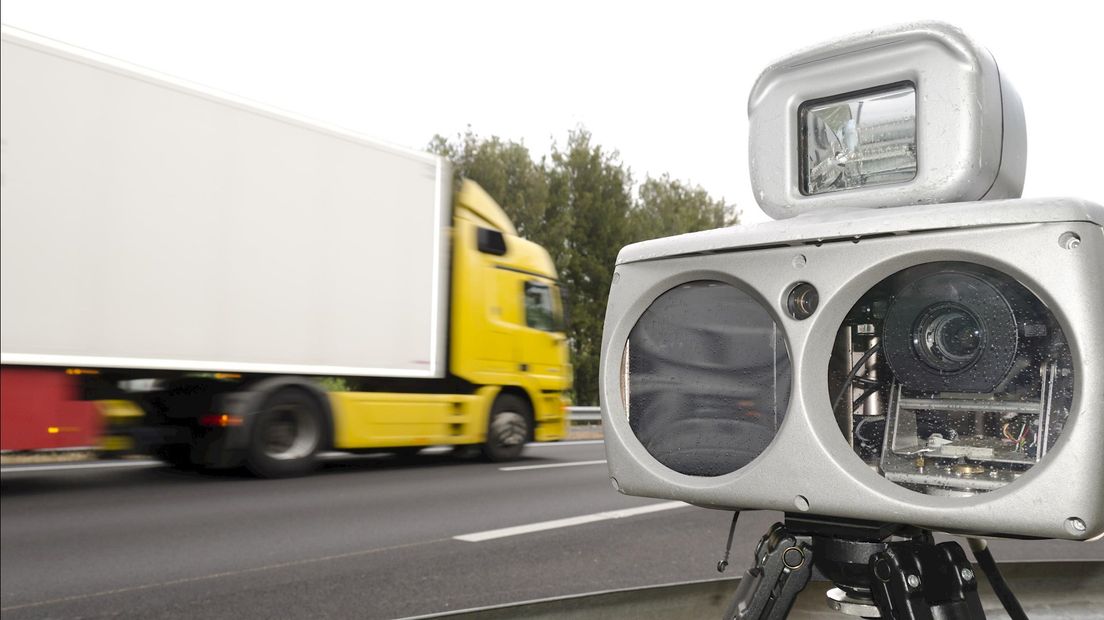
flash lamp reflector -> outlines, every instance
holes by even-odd
[[[650,455],[672,471],[695,476],[719,476],[736,471],[760,455],[774,438],[785,416],[791,389],[791,366],[783,333],[763,304],[735,286],[719,281],[702,280],[682,284],[660,295],[645,311],[632,330],[623,355],[621,391],[633,433]]]
[[[862,187],[906,182],[915,178],[917,170],[917,138],[916,89],[911,83],[898,83],[877,90],[806,102],[799,109],[801,180],[801,190],[805,196]]]

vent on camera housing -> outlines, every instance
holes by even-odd
[[[895,273],[873,287],[853,306],[837,333],[828,374],[828,394],[841,431],[858,456],[887,479],[912,490],[933,495],[969,496],[995,489],[1011,483],[1042,460],[1054,446],[1067,422],[1073,397],[1074,375],[1069,345],[1055,317],[1038,297],[1009,275],[977,264],[947,261],[918,265]]]

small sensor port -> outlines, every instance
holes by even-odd
[[[811,316],[817,308],[819,303],[819,294],[814,286],[805,282],[794,285],[791,289],[787,297],[786,310],[789,315],[796,320],[803,320]]]

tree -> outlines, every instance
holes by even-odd
[[[470,178],[496,199],[510,217],[521,236],[550,249],[555,246],[562,246],[566,230],[564,224],[548,220],[548,175],[543,157],[538,163],[533,160],[527,147],[522,143],[502,140],[496,136],[481,140],[469,128],[452,143],[441,135],[434,136],[429,145],[429,150],[452,161],[455,178]]]
[[[730,205],[726,205],[723,200],[715,200],[700,186],[673,180],[666,173],[657,178],[647,177],[639,188],[637,207],[634,213],[636,224],[633,236],[639,240],[673,235],[733,225],[738,222],[738,216]]]
[[[598,400],[598,365],[600,354],[602,323],[617,251],[631,240],[632,188],[631,174],[622,164],[616,151],[608,152],[591,142],[592,135],[583,128],[570,132],[564,149],[553,145],[550,175],[550,209],[569,213],[570,231],[565,240],[564,261],[557,266],[568,293],[571,318],[568,333],[575,370],[574,400],[580,404],[596,404]]]

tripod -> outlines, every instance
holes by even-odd
[[[904,620],[972,620],[986,618],[977,591],[977,577],[961,546],[953,541],[935,544],[930,531],[907,526],[786,514],[785,524],[775,523],[757,545],[754,566],[746,571],[725,616],[726,620],[769,620],[785,618],[798,595],[808,583],[815,568],[835,585],[827,594],[829,607],[845,614],[870,618],[890,618]],[[984,545],[975,548],[975,553],[1012,618],[1026,617],[997,571]]]

